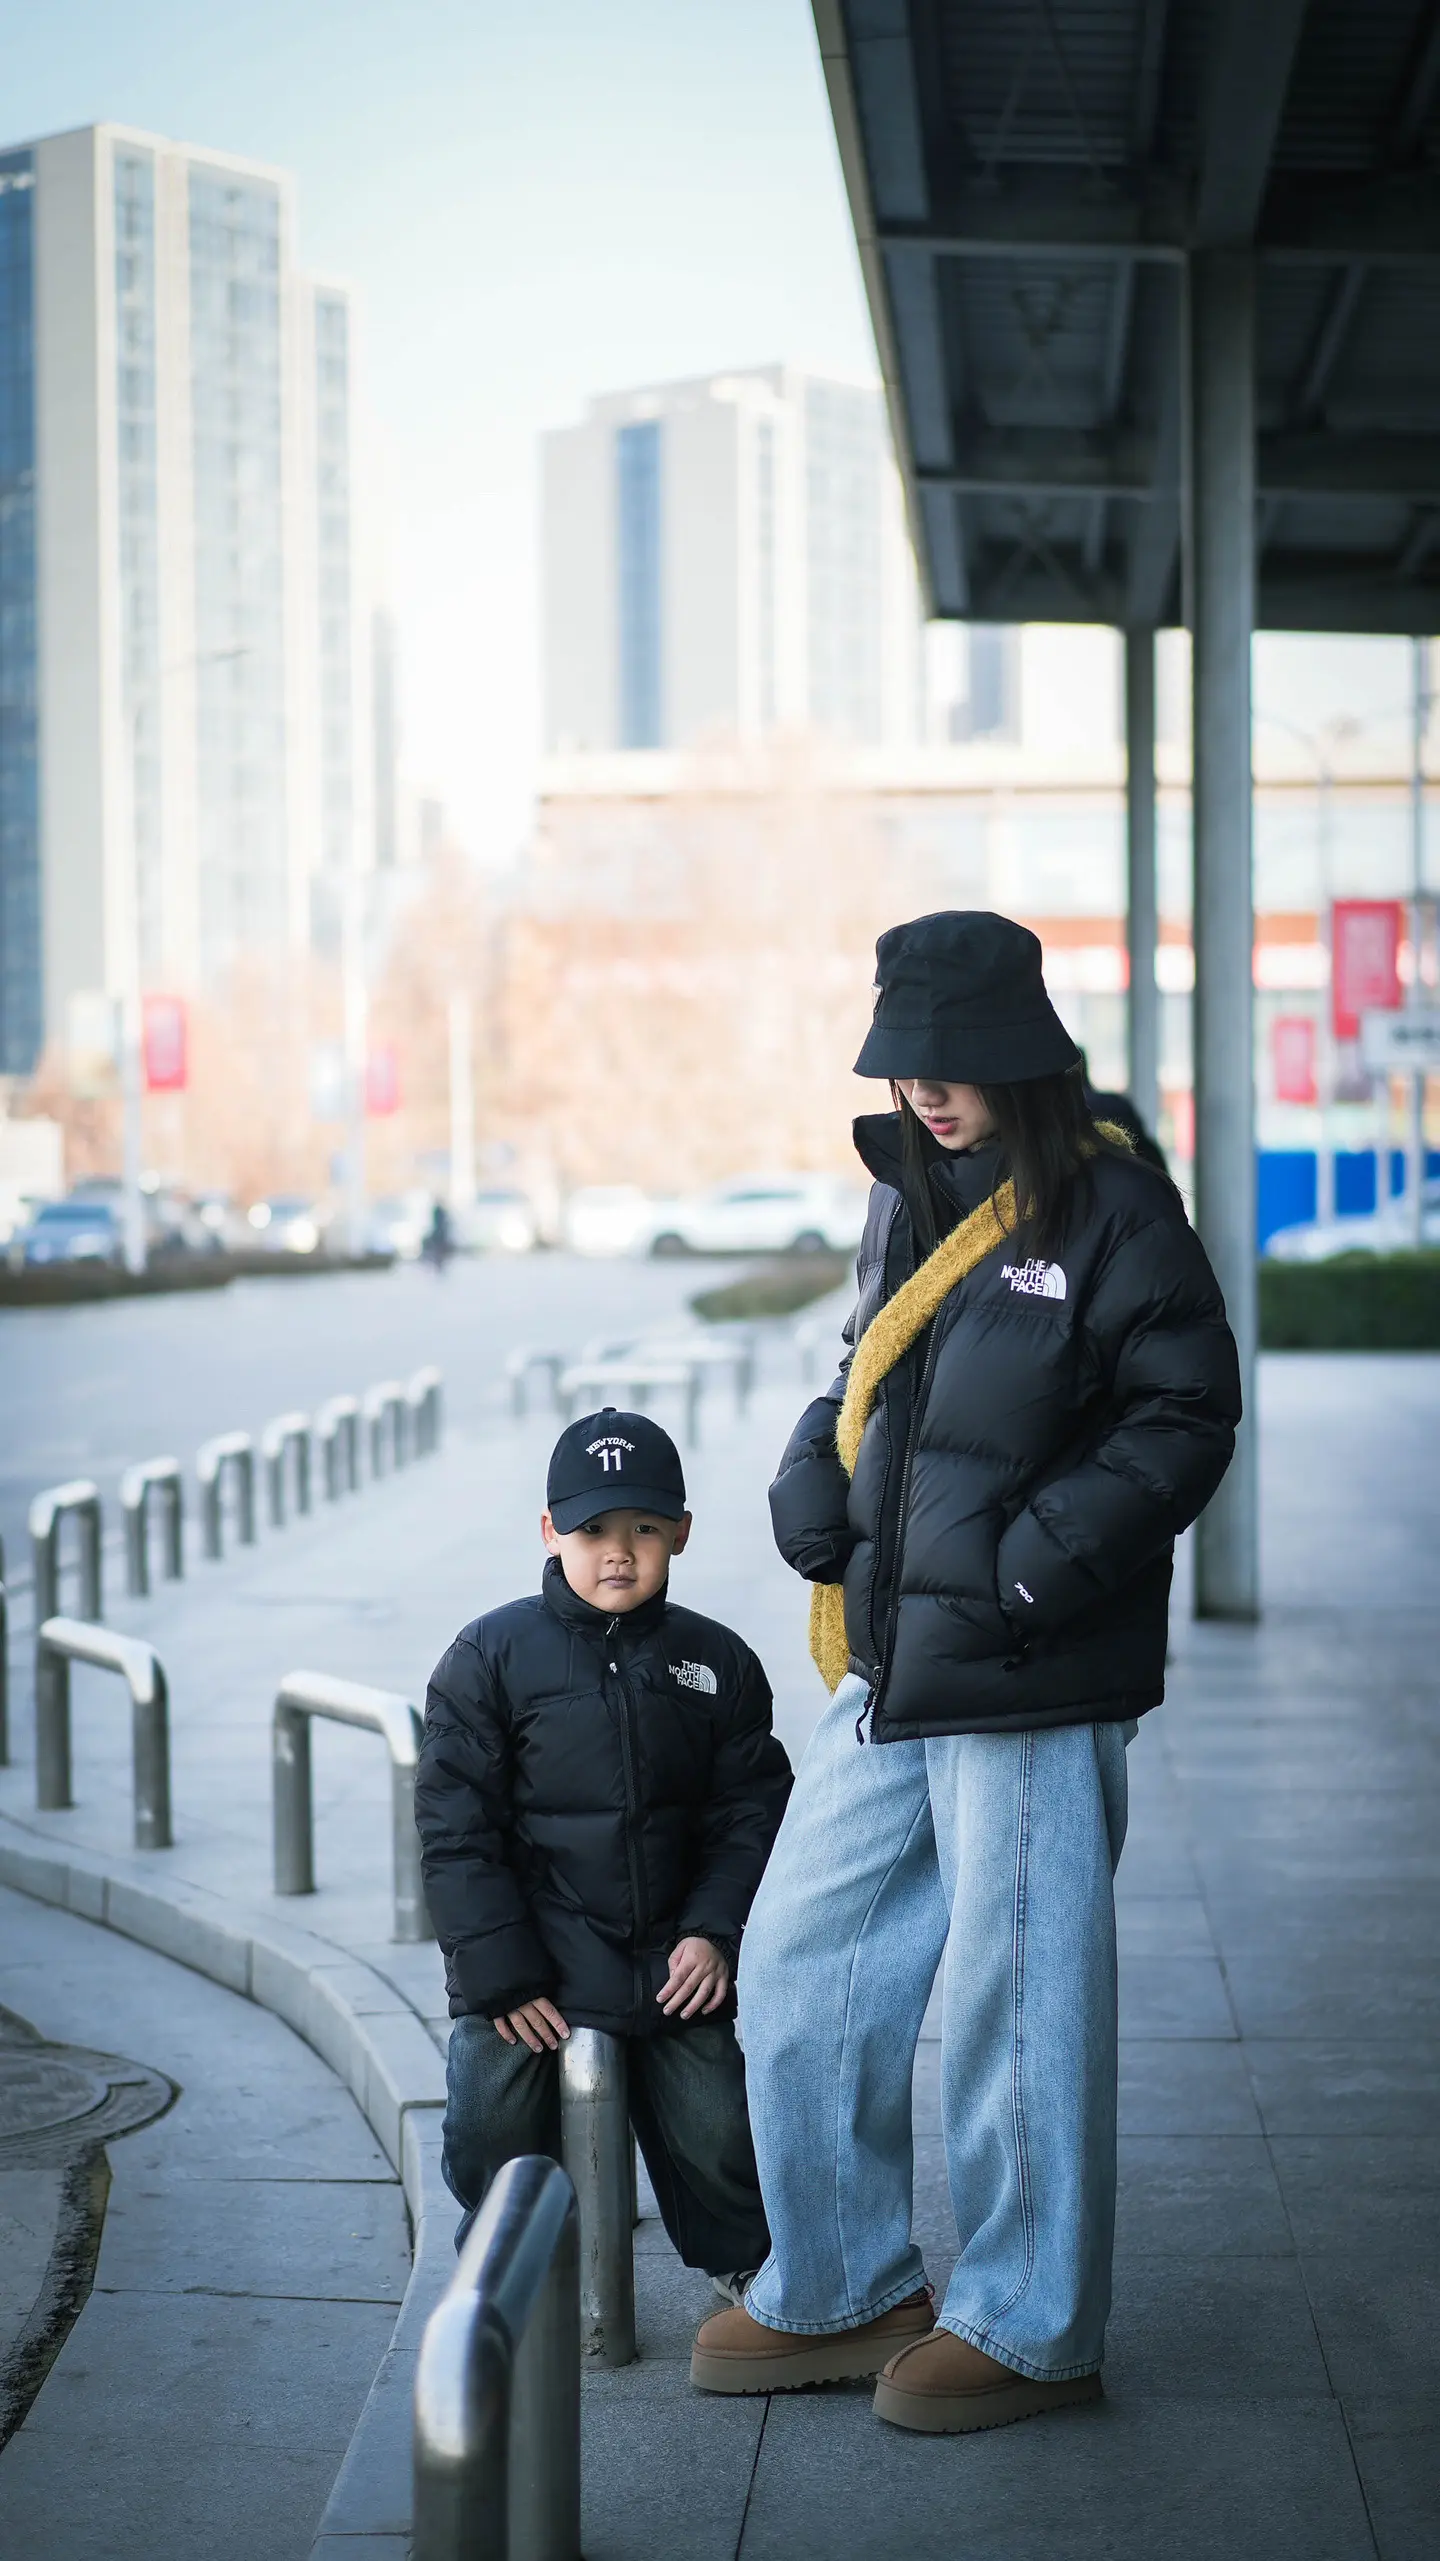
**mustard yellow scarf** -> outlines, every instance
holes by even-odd
[[[935,1316],[949,1292],[1016,1230],[1016,1191],[1009,1180],[963,1220],[873,1318],[856,1347],[836,1428],[836,1446],[847,1476],[853,1476],[862,1436],[884,1379]],[[812,1590],[809,1635],[811,1655],[832,1693],[849,1669],[841,1584],[816,1584]],[[1094,1126],[1110,1146],[1128,1151],[1134,1146],[1129,1134],[1117,1124],[1104,1120]]]
[[[861,1440],[883,1380],[935,1316],[950,1291],[1015,1230],[1016,1198],[1013,1184],[1007,1181],[994,1196],[986,1199],[957,1226],[873,1318],[856,1347],[836,1428],[836,1446],[848,1477],[853,1475]],[[832,1693],[850,1668],[841,1584],[813,1586],[809,1636],[811,1655]]]

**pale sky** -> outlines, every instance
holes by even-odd
[[[785,359],[856,374],[875,362],[807,0],[226,0],[0,0],[4,143],[107,118],[281,165],[297,177],[302,263],[350,282],[358,295],[387,582],[402,622],[407,764],[416,782],[440,792],[474,851],[503,858],[522,833],[538,737],[536,435],[576,416],[591,393],[627,384]]]

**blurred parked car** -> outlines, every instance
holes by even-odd
[[[637,1185],[587,1186],[571,1194],[564,1211],[562,1226],[563,1243],[573,1253],[589,1256],[616,1256],[648,1253],[652,1248],[662,1216],[668,1220],[677,1203],[656,1203]]]
[[[204,1235],[206,1251],[229,1251],[254,1243],[253,1234],[244,1213],[229,1195],[221,1192],[204,1192],[195,1196],[191,1207]]]
[[[704,1254],[854,1251],[864,1228],[868,1195],[857,1186],[828,1176],[740,1177],[673,1204],[670,1215],[656,1227],[650,1250],[657,1255],[691,1252]]]
[[[407,1261],[418,1259],[431,1221],[433,1205],[429,1192],[417,1191],[398,1196],[382,1197],[371,1204],[365,1227],[365,1248],[368,1253],[390,1254]]]
[[[455,1244],[468,1251],[524,1253],[533,1251],[539,1243],[538,1224],[533,1206],[524,1192],[514,1188],[497,1188],[478,1191],[473,1202],[452,1213]]]
[[[321,1247],[325,1219],[316,1204],[302,1197],[279,1195],[253,1203],[247,1213],[252,1243],[271,1249],[303,1254],[314,1254]]]
[[[13,1258],[28,1267],[80,1262],[120,1265],[124,1258],[123,1220],[118,1205],[107,1199],[84,1197],[48,1203],[39,1208],[19,1235],[12,1250]]]
[[[1385,1254],[1413,1249],[1415,1241],[1413,1215],[1407,1202],[1393,1199],[1369,1215],[1337,1217],[1323,1222],[1307,1222],[1274,1232],[1263,1249],[1268,1259],[1295,1262],[1318,1262],[1351,1252]],[[1429,1249],[1440,1248],[1440,1181],[1426,1182],[1422,1207],[1422,1244]]]

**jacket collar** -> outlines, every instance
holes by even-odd
[[[586,1602],[569,1587],[559,1557],[548,1558],[542,1578],[542,1597],[549,1608],[568,1628],[599,1641],[611,1626],[613,1615]],[[650,1633],[662,1621],[668,1604],[668,1583],[636,1609],[622,1615],[620,1625],[626,1637]]]
[[[939,1205],[949,1208],[953,1220],[968,1214],[993,1192],[999,1178],[999,1147],[990,1140],[967,1152],[943,1155],[931,1170],[931,1183]],[[896,1190],[902,1191],[901,1123],[898,1112],[861,1116],[853,1122],[854,1143],[862,1162],[874,1178]]]

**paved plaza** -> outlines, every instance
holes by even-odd
[[[1261,1629],[1197,1628],[1177,1609],[1171,1698],[1131,1748],[1131,1833],[1121,1868],[1122,2158],[1116,2297],[1103,2405],[969,2440],[911,2439],[873,2421],[863,2389],[725,2403],[691,2396],[684,2366],[708,2288],[676,2263],[651,2210],[637,2234],[640,2362],[585,2384],[586,2561],[896,2561],[973,2553],[987,2561],[1213,2561],[1427,2561],[1438,2545],[1436,2243],[1440,2235],[1440,1997],[1434,1960],[1440,1771],[1437,1719],[1440,1360],[1290,1358],[1262,1365],[1267,1613]],[[172,1681],[176,1849],[141,1860],[129,1847],[128,1735],[116,1684],[76,1675],[75,1810],[37,1817],[18,1648],[17,1766],[0,1775],[0,1854],[72,1861],[71,1906],[112,1875],[111,1917],[125,1924],[127,1880],[155,1879],[198,1927],[233,1909],[253,1937],[241,1988],[262,1988],[261,1939],[304,1931],[308,1965],[370,1990],[430,2055],[400,2113],[431,2144],[445,2024],[437,1952],[390,1944],[384,1758],[373,1738],[322,1731],[315,1743],[319,1891],[300,1903],[270,1896],[268,1723],[276,1680],[297,1664],[379,1681],[419,1698],[430,1663],[465,1617],[533,1583],[548,1419],[514,1425],[496,1411],[452,1432],[441,1455],[113,1617],[159,1645]],[[748,1419],[712,1388],[691,1472],[698,1530],[675,1581],[681,1598],[739,1623],[772,1669],[781,1734],[798,1753],[823,1694],[804,1654],[804,1594],[772,1555],[762,1488],[804,1390],[792,1350],[777,1339]],[[326,2520],[323,2561],[401,2561],[405,2548],[404,2398],[413,2311]],[[937,2285],[955,2252],[938,2137],[935,2044],[923,2041],[917,2071],[917,2226]],[[0,2469],[0,2499],[43,2469],[61,2375],[115,2305],[97,2292]],[[148,2016],[138,1987],[123,2009],[125,2050],[189,2088],[162,2004]],[[67,2011],[76,1960],[56,1980],[0,1997],[51,2036],[85,2040],[94,2020]],[[117,2503],[144,2495],[155,2555],[193,2551],[187,2528],[169,2536],[163,2452],[116,2481]],[[365,2342],[378,2354],[396,2284],[393,2226],[375,2226]],[[192,2242],[161,2215],[149,2234],[159,2291]],[[447,2267],[443,2207],[425,2223],[431,2290]],[[265,2552],[305,2554],[324,2493],[311,2481],[313,2514]],[[164,2391],[163,2343],[137,2327],[134,2349]],[[324,2428],[344,2401],[364,2394],[339,2356]],[[330,2076],[271,2021],[298,2076]],[[114,2170],[150,2143],[154,2127],[112,2144]],[[260,2412],[274,2381],[249,2367]],[[236,2116],[237,2158],[254,2135]]]

